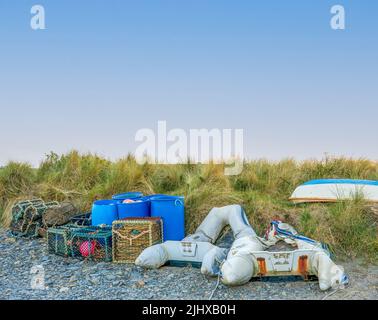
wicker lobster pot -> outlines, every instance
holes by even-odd
[[[71,256],[79,258],[96,261],[104,261],[108,262],[112,261],[112,231],[111,227],[98,227],[93,226],[89,227],[83,227],[72,231],[71,238],[69,242]]]
[[[80,226],[70,225],[64,225],[66,226],[61,226],[53,228],[47,228],[47,240],[48,252],[56,254],[65,257],[72,256],[71,245],[70,246],[72,236],[72,232],[81,228]]]
[[[134,263],[136,259],[145,248],[162,242],[162,222],[160,218],[126,218],[126,219],[114,221],[112,226],[113,240],[113,262],[120,263]]]
[[[70,223],[75,224],[73,225],[84,226],[90,226],[91,224],[91,212],[90,212],[82,214],[78,215],[77,215],[71,218]]]
[[[12,208],[12,220],[11,224],[10,229],[13,235],[18,236],[23,236],[31,238],[36,237],[40,234],[40,230],[43,226],[42,219],[43,214],[47,209],[55,207],[59,205],[59,203],[54,201],[52,202],[44,202],[40,199],[33,199],[31,200],[25,200],[17,202]]]

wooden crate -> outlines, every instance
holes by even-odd
[[[126,219],[114,221],[112,226],[113,242],[113,262],[120,263],[134,263],[136,259],[145,248],[162,242],[162,228],[163,224],[160,218],[126,218]]]

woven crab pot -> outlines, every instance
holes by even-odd
[[[91,212],[90,212],[82,214],[78,215],[77,215],[71,218],[71,223],[80,226],[90,226],[91,224]]]
[[[112,261],[112,231],[111,227],[97,227],[94,226],[90,227],[84,227],[73,231],[69,243],[71,256],[74,257],[88,260],[109,262]]]
[[[126,219],[114,221],[112,225],[113,241],[113,262],[120,263],[134,263],[136,259],[145,248],[162,242],[162,222],[160,218],[126,218]]]
[[[16,203],[12,208],[12,213],[13,219],[17,221],[18,220],[22,218],[26,209],[29,207],[39,207],[43,205],[44,203],[42,199],[32,199],[30,200],[23,200]]]
[[[21,219],[17,221],[13,221],[10,227],[11,232],[13,236],[20,236],[27,237],[31,238],[36,237],[39,235],[39,230],[41,226],[39,222],[37,221],[33,221],[33,220],[29,218],[30,219]]]
[[[48,252],[65,257],[72,256],[71,248],[71,244],[72,232],[81,228],[81,227],[73,225],[64,225],[66,226],[61,226],[53,228],[47,228],[47,240]]]
[[[46,203],[39,199],[33,199],[31,200],[25,200],[17,202],[12,208],[12,221],[16,222],[20,220],[25,218],[30,221],[31,220],[37,220],[41,217],[43,213],[47,208],[57,206],[59,202],[50,202]]]

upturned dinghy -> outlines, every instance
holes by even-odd
[[[309,181],[297,187],[290,198],[294,203],[317,202],[335,202],[339,200],[350,200],[357,197],[361,197],[370,202],[378,202],[378,181],[345,179],[322,179],[316,180]]]

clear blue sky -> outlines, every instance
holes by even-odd
[[[156,128],[158,120],[166,120],[169,128],[244,128],[245,154],[250,158],[280,159],[288,156],[302,159],[323,156],[326,151],[331,154],[378,159],[378,2],[374,0],[259,0],[134,0],[112,1],[0,0],[0,108],[1,112],[0,135],[0,165],[10,160],[28,161],[35,165],[51,150],[60,153],[73,149],[94,152],[115,159],[135,150],[134,134],[140,128]],[[33,31],[30,27],[30,7],[41,3],[46,9],[46,30]],[[330,28],[330,7],[336,4],[344,5],[346,12],[346,30],[336,31]]]

